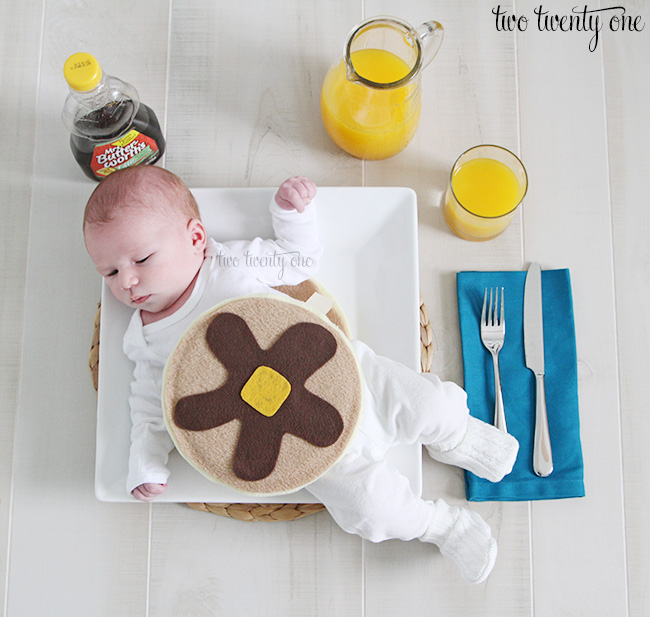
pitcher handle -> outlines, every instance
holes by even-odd
[[[416,31],[422,43],[423,57],[422,68],[425,68],[434,58],[438,52],[442,43],[444,36],[444,28],[439,22],[433,21],[429,21],[422,24]]]

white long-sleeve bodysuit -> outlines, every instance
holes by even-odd
[[[496,547],[487,526],[474,512],[448,506],[443,500],[425,501],[412,493],[407,478],[385,462],[384,454],[393,445],[423,443],[434,458],[478,471],[494,472],[494,451],[484,457],[481,450],[493,448],[481,431],[492,428],[469,419],[465,392],[455,384],[442,382],[435,376],[418,374],[400,364],[376,355],[368,346],[359,341],[353,341],[364,380],[364,406],[360,427],[342,458],[323,476],[308,486],[308,490],[323,503],[342,529],[373,541],[395,538],[406,540],[417,538],[439,544],[442,552],[457,562],[465,578],[476,581],[485,579],[494,562]],[[190,298],[178,311],[162,320],[143,326],[139,310],[134,313],[124,338],[124,352],[135,364],[130,400],[132,424],[129,470],[126,489],[129,493],[143,483],[166,483],[169,475],[166,463],[173,445],[162,418],[161,397],[163,368],[177,342],[194,319],[213,306],[230,298],[259,293],[278,293],[272,286],[297,284],[315,274],[322,249],[317,235],[316,210],[314,202],[302,213],[284,210],[272,202],[270,209],[276,240],[256,240],[219,243],[209,239],[205,259]],[[468,555],[458,554],[452,536],[462,534],[463,549]],[[480,561],[471,568],[461,562],[474,559],[474,553],[480,553]],[[501,461],[506,469],[496,471],[497,476],[508,472],[514,461]],[[466,541],[469,528],[480,536]],[[500,444],[496,450],[508,450],[507,445]]]

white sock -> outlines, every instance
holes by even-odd
[[[455,563],[464,579],[472,583],[480,583],[487,579],[495,564],[497,553],[497,544],[488,525],[479,514],[468,509],[450,506],[440,498],[434,502],[435,507],[434,516],[426,532],[420,537],[420,541],[436,544],[440,549],[441,554]]]
[[[493,482],[498,482],[506,475],[511,472],[514,465],[519,447],[517,440],[511,435],[469,415],[467,431],[462,441],[455,447],[444,451],[438,450],[434,444],[425,444],[426,449],[432,458],[443,463],[457,466],[470,471],[478,476]]]

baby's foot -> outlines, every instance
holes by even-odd
[[[470,416],[468,420],[468,427],[463,441],[454,448],[444,451],[439,451],[433,443],[425,445],[430,456],[436,460],[446,464],[458,466],[492,482],[498,482],[506,475],[512,471],[518,452],[519,444],[513,436],[477,419]]]
[[[490,528],[478,513],[464,508],[452,507],[442,500],[436,500],[434,519],[425,533],[419,540],[432,543],[439,546],[441,554],[455,563],[464,579],[472,583],[480,583],[486,580],[492,570],[496,560],[497,552],[497,544],[491,533]]]

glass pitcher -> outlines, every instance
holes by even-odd
[[[330,68],[324,80],[321,95],[321,116],[327,132],[337,145],[354,156],[364,159],[383,159],[395,155],[406,147],[417,130],[421,107],[420,75],[422,70],[433,60],[443,40],[444,32],[442,25],[434,21],[426,22],[416,29],[407,23],[395,17],[380,16],[366,20],[356,26],[348,35],[341,60]]]

